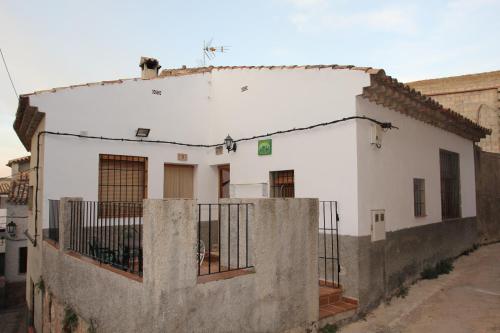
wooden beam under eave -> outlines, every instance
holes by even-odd
[[[37,107],[27,106],[24,110],[21,122],[18,131],[21,133],[25,133],[28,128],[31,121],[31,120],[37,111]]]

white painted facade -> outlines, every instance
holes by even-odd
[[[231,164],[231,197],[264,197],[268,195],[269,171],[295,170],[295,197],[314,197],[323,200],[338,200],[341,220],[339,233],[354,236],[370,234],[370,210],[386,209],[388,231],[441,221],[439,169],[439,148],[447,149],[460,154],[462,217],[475,216],[475,197],[473,143],[461,137],[382,107],[357,96],[370,84],[370,74],[346,69],[295,69],[291,70],[249,69],[230,69],[211,72],[146,80],[131,80],[116,84],[92,85],[30,95],[30,104],[46,114],[42,126],[48,131],[79,133],[98,136],[134,138],[137,127],[151,128],[149,139],[206,144],[221,143],[229,133],[234,139],[296,127],[300,127],[356,115],[366,115],[382,121],[390,121],[401,129],[384,132],[381,149],[376,149],[369,141],[371,123],[364,120],[354,120],[303,132],[272,136],[273,151],[271,156],[257,156],[257,140],[238,143],[237,152],[215,155],[215,148],[191,148],[153,143],[126,143],[46,135],[44,139],[41,175],[43,183],[43,227],[48,228],[47,200],[68,196],[80,196],[87,200],[97,200],[99,154],[118,154],[148,157],[148,198],[162,198],[164,163],[195,164],[195,197],[201,202],[216,202],[218,195],[217,165]],[[427,217],[418,218],[413,217],[413,181],[415,177],[426,178]],[[188,162],[177,161],[177,153],[188,153]],[[161,90],[161,95],[152,94],[152,90]],[[244,85],[249,89],[241,92]]]

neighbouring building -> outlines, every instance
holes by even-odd
[[[406,83],[411,87],[434,99],[445,107],[450,108],[484,127],[491,129],[492,133],[481,140],[479,145],[484,151],[496,153],[500,153],[500,71],[488,72],[449,77],[430,79]]]
[[[11,175],[6,182],[0,183],[1,195],[0,200],[0,276],[3,276],[5,280],[5,295],[11,303],[24,300],[25,283],[27,268],[27,241],[23,231],[28,230],[28,193],[30,157],[27,156],[9,161],[7,165],[11,168]]]
[[[500,71],[490,72],[432,79],[413,82],[407,84],[436,100],[446,107],[450,108],[480,125],[491,129],[492,133],[481,140],[479,144],[480,149],[476,150],[476,192],[477,217],[479,237],[479,242],[486,243],[500,241]]]
[[[294,331],[313,330],[327,321],[340,300],[345,310],[363,312],[418,276],[423,267],[471,248],[476,239],[476,214],[474,144],[484,138],[490,131],[403,84],[378,69],[339,65],[207,67],[159,70],[158,60],[146,58],[141,60],[142,78],[99,82],[21,95],[14,128],[23,144],[32,153],[30,182],[34,208],[30,211],[27,301],[35,328],[57,329],[74,324],[64,319],[75,313],[86,326],[102,331],[215,331]],[[342,287],[343,296],[319,289],[323,287]],[[43,280],[44,291],[38,293],[34,285]]]

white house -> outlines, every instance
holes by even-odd
[[[6,284],[5,289],[5,293],[0,293],[7,296],[10,301],[22,301],[24,297],[24,288],[27,269],[27,240],[23,233],[28,227],[28,171],[30,163],[30,157],[27,156],[11,160],[7,164],[11,169],[11,175],[6,182],[0,184],[0,275],[0,279],[4,277]],[[0,305],[2,301],[0,294]]]
[[[49,227],[49,200],[64,197],[80,197],[92,201],[139,201],[145,198],[183,197],[196,199],[200,202],[216,203],[220,197],[251,198],[290,196],[338,201],[342,285],[349,296],[357,298],[362,306],[370,306],[395,289],[406,279],[417,274],[425,263],[457,254],[474,243],[474,220],[476,212],[473,145],[489,131],[402,84],[378,69],[335,65],[301,66],[260,66],[184,68],[159,71],[157,61],[142,62],[142,78],[99,82],[41,91],[21,96],[14,127],[24,145],[32,154],[32,190],[35,201],[29,231],[32,241],[28,269],[32,287],[36,283],[41,260],[34,246],[42,241],[42,230]],[[327,125],[268,136],[264,134],[337,121]],[[229,151],[222,145],[228,135],[237,142],[236,151]],[[138,129],[149,129],[148,137],[137,137]],[[262,135],[259,139],[239,140]],[[172,144],[165,141],[194,145],[198,146]]]

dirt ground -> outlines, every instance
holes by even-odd
[[[410,287],[408,295],[404,298],[394,298],[389,305],[383,304],[376,309],[363,320],[352,323],[342,328],[339,333],[415,333],[430,332],[477,333],[491,333],[500,332],[500,242],[480,248],[468,256],[462,256],[454,262],[455,268],[450,274],[441,276],[433,280],[422,280]]]

